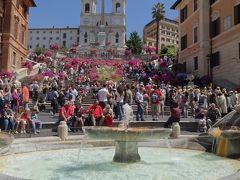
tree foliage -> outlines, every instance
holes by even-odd
[[[166,45],[168,46],[164,46],[160,51],[160,55],[163,56],[167,56],[169,58],[175,57],[177,54],[177,48],[173,45]]]
[[[159,33],[160,29],[159,26],[161,25],[159,25],[161,20],[164,19],[165,15],[165,8],[164,4],[163,4],[159,2],[153,6],[152,11],[152,18],[156,20],[157,24],[156,42],[156,54],[158,54],[159,46]]]
[[[36,48],[34,52],[35,52],[38,56],[44,53],[45,51],[45,49],[43,48],[37,47],[39,48]]]
[[[129,39],[126,43],[126,47],[127,46],[130,51],[131,49],[131,51],[133,55],[137,55],[141,54],[142,50],[142,48],[143,44],[142,41],[140,37],[136,31],[135,31],[131,33]]]

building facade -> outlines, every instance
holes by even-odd
[[[160,28],[159,37],[159,49],[160,49],[167,45],[173,45],[177,47],[178,49],[179,41],[179,24],[177,21],[165,18],[161,22],[160,20],[160,25],[159,30]],[[157,28],[157,24],[155,20],[152,20],[151,22],[146,25],[145,26],[143,32],[143,41],[146,46],[152,47],[156,47],[156,40]]]
[[[64,47],[70,48],[74,44],[79,44],[80,40],[79,36],[80,32],[80,29],[78,28],[68,28],[70,27],[62,28],[56,28],[52,27],[54,28],[29,28],[28,35],[28,48],[34,50],[37,48],[50,48],[51,45],[56,43]]]
[[[180,32],[181,44],[179,55],[179,62],[185,64],[188,73],[192,73],[198,76],[208,75],[213,78],[214,81],[219,82],[227,80],[240,86],[240,1],[238,0],[177,0],[171,9],[177,9],[180,13]]]
[[[101,13],[97,13],[96,8],[97,4],[97,0],[81,0],[81,12],[80,35],[80,44],[83,48],[88,47],[95,44],[99,44],[101,40],[99,34],[104,33],[105,46],[110,46],[118,48],[122,48],[125,46],[126,30],[126,15],[125,10],[126,4],[126,0],[112,0],[112,13],[105,13],[104,0],[102,0],[101,9]]]
[[[26,57],[27,53],[27,39],[28,21],[29,7],[36,7],[34,0],[1,0],[0,3],[0,71],[15,70],[21,68],[21,61]]]

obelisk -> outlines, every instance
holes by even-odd
[[[104,0],[102,0],[101,9],[101,24],[99,24],[104,26],[105,25],[104,20],[105,22],[105,4]]]
[[[103,48],[104,47],[106,46],[106,39],[105,24],[105,5],[104,0],[102,0],[101,9],[101,14],[100,27],[98,35],[98,40],[99,46]]]

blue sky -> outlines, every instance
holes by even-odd
[[[80,14],[81,0],[35,0],[37,7],[30,10],[29,25],[30,28],[51,27],[53,26],[58,27],[64,27],[68,26],[73,27],[78,27],[80,24]],[[127,0],[126,11],[127,34],[135,30],[142,36],[143,26],[152,20],[151,12],[152,6],[158,2],[158,0]],[[165,3],[166,15],[167,18],[175,19],[178,15],[176,11],[170,9],[171,5],[177,0],[161,0],[160,2]],[[111,12],[111,0],[105,0],[106,8],[105,12]],[[100,11],[100,5],[102,1],[98,0],[98,11]]]

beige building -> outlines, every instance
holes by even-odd
[[[34,0],[0,0],[0,71],[13,70],[21,68],[21,61],[26,57],[27,53],[27,37],[28,21],[29,7],[36,7]]]
[[[178,31],[179,27],[179,23],[176,21],[165,18],[164,20],[160,21],[159,43],[159,49],[167,45],[174,45],[177,47],[178,47],[179,41],[179,33]],[[143,39],[145,45],[148,46],[152,47],[156,47],[156,40],[157,28],[157,24],[155,20],[152,20],[151,22],[144,26]]]
[[[198,76],[210,75],[214,81],[220,82],[227,81],[240,85],[240,0],[177,0],[172,8],[180,11],[180,43],[179,62],[185,64],[188,73],[192,73]]]

